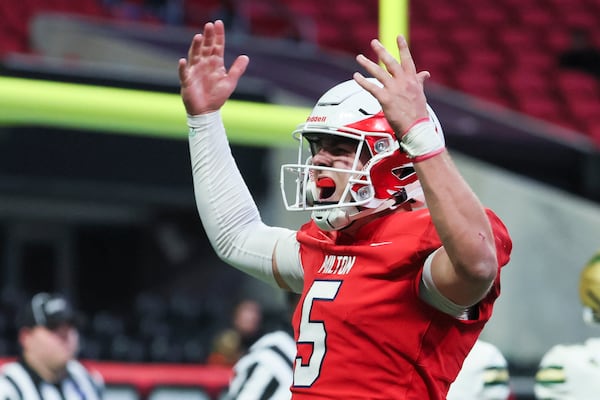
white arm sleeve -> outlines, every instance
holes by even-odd
[[[217,254],[222,260],[244,272],[273,286],[278,286],[273,275],[273,254],[277,243],[281,240],[281,250],[277,250],[277,260],[283,262],[278,267],[282,278],[293,290],[298,287],[296,280],[303,275],[297,251],[294,256],[279,254],[283,251],[291,251],[296,242],[294,231],[288,229],[268,226],[263,223],[257,208],[232,156],[219,111],[213,113],[188,117],[190,154],[196,203],[201,220],[208,237]]]

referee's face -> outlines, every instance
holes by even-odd
[[[37,326],[30,329],[24,334],[22,342],[24,355],[29,362],[33,362],[43,368],[47,368],[53,370],[59,370],[65,367],[67,362],[75,357],[79,346],[79,335],[77,329],[72,325],[68,323],[64,323],[52,329],[42,326]]]

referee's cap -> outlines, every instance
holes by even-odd
[[[60,294],[42,292],[34,295],[29,302],[25,304],[20,316],[19,327],[27,327],[44,326],[50,329],[54,329],[61,325],[67,323],[79,328],[80,322],[80,316],[73,308],[68,299]]]

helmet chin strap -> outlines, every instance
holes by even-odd
[[[361,218],[387,210],[397,205],[397,201],[395,198],[391,198],[381,203],[377,208],[368,208],[360,209],[354,206],[343,207],[321,210],[313,210],[311,216],[316,225],[322,230],[327,231],[335,231],[343,229],[349,226],[355,221]]]

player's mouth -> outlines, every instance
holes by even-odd
[[[317,181],[316,185],[319,190],[319,200],[325,200],[329,198],[334,195],[336,188],[336,183],[332,178],[328,177],[320,177]]]

